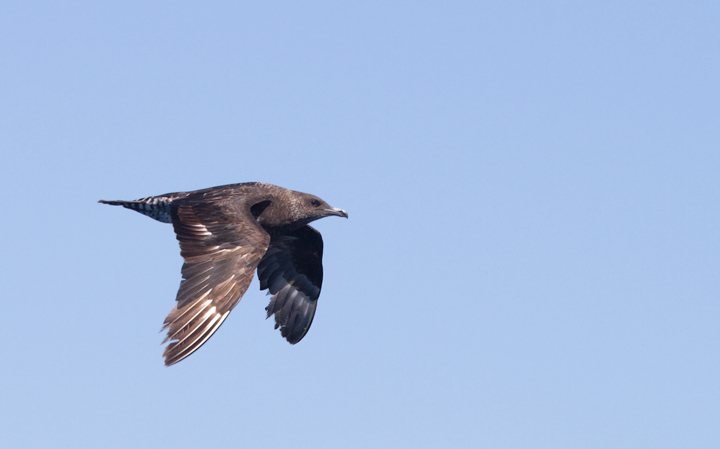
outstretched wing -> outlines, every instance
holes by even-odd
[[[304,226],[292,233],[272,238],[266,252],[257,269],[261,290],[269,289],[269,294],[273,295],[269,305],[266,309],[269,317],[274,314],[276,323],[275,328],[280,327],[282,335],[289,343],[294,344],[300,341],[308,331],[313,319],[321,289],[323,273],[322,262],[323,244],[321,234],[310,226]]]
[[[172,210],[172,222],[179,242],[184,263],[182,270],[182,280],[177,296],[177,303],[165,320],[163,329],[169,331],[164,342],[170,342],[164,352],[165,364],[169,366],[187,357],[205,343],[219,327],[239,301],[251,282],[254,271],[267,249],[270,239],[269,234],[260,227],[247,208],[238,205],[224,206],[220,203],[196,202],[191,201],[180,205]]]

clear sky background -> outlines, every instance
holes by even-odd
[[[0,448],[290,447],[295,448],[720,448],[720,8],[717,2],[139,2],[3,2],[0,6],[0,271],[2,306],[0,333]],[[314,194],[349,212],[350,219],[329,218],[316,223],[325,240],[325,281],[313,327],[301,344],[290,346],[264,317],[268,300],[255,280],[235,311],[203,348],[176,366],[163,367],[160,326],[174,304],[182,262],[172,228],[131,211],[96,204],[98,199],[126,199],[246,181],[262,181]]]

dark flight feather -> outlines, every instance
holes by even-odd
[[[257,269],[261,290],[268,289],[273,298],[267,308],[268,318],[275,314],[276,328],[280,327],[282,335],[292,344],[299,342],[308,331],[312,323],[321,289],[323,274],[322,262],[323,242],[320,233],[308,225],[294,231],[272,239],[269,247]]]

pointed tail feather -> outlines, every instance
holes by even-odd
[[[168,223],[172,222],[170,213],[171,207],[171,199],[160,197],[150,197],[132,201],[113,200],[111,201],[103,200],[97,201],[102,204],[106,204],[116,206],[121,206],[136,211],[161,222]]]

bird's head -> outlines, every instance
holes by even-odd
[[[330,216],[338,216],[347,218],[348,214],[345,210],[333,207],[316,196],[299,192],[282,189],[279,193],[269,199],[258,203],[252,206],[251,210],[256,219],[265,227],[280,229],[288,228],[296,229],[316,220]]]
[[[330,216],[336,216],[348,218],[348,214],[345,210],[331,206],[323,200],[313,195],[301,193],[297,192],[300,194],[294,196],[292,209],[295,221],[302,222],[306,224],[319,219]]]

